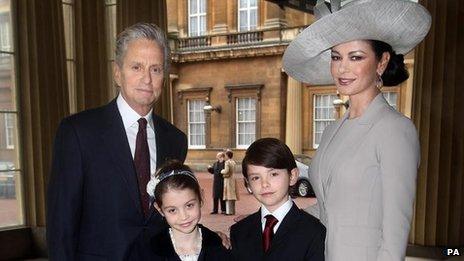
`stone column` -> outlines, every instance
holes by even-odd
[[[169,83],[168,94],[169,98],[170,110],[169,118],[171,123],[173,124],[176,122],[174,118],[174,100],[175,94],[174,85],[174,81],[176,81],[179,79],[179,75],[177,74],[169,74]]]
[[[302,154],[302,84],[294,79],[288,76],[287,89],[287,98],[286,121],[286,136],[285,141],[294,154]]]
[[[228,31],[227,16],[227,1],[221,0],[212,0],[212,23],[213,27],[212,32],[213,34],[218,33],[225,33]]]
[[[265,29],[272,28],[279,28],[285,26],[286,26],[287,23],[285,19],[285,14],[284,10],[280,8],[277,4],[265,1],[264,6],[264,27]]]
[[[167,14],[169,14],[167,17],[167,30],[169,35],[174,37],[178,37],[179,35],[179,25],[178,8],[179,10],[178,0],[167,0],[166,4],[167,6]]]

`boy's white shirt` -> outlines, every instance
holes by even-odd
[[[273,212],[271,212],[263,205],[261,205],[261,213],[262,231],[264,231],[266,220],[265,216],[269,214],[273,215],[278,221],[278,223],[274,226],[273,231],[274,229],[274,234],[276,233],[280,225],[282,220],[284,219],[286,215],[290,210],[293,205],[293,201],[292,200],[289,196],[287,201],[278,208]]]

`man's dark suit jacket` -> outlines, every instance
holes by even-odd
[[[167,227],[155,209],[146,219],[142,212],[135,168],[124,126],[115,99],[108,105],[76,114],[66,118],[60,124],[55,139],[52,171],[48,189],[47,228],[47,239],[50,260],[66,261],[71,260],[146,260],[149,253],[149,242],[143,241],[156,231]],[[176,159],[184,161],[187,153],[187,140],[185,134],[157,115],[153,115],[156,142],[157,168],[168,159]]]
[[[280,260],[290,260],[294,261],[303,260],[320,261],[324,260],[325,228],[316,218],[301,210],[294,204],[284,218],[273,238],[270,249],[264,254],[262,243],[262,231],[261,214],[260,210],[235,224],[231,228],[230,236],[232,245],[233,259],[242,261],[247,260]]]

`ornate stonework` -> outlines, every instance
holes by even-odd
[[[206,50],[198,50],[186,52],[174,53],[172,55],[172,62],[177,63],[184,63],[202,61],[206,61],[250,57],[274,56],[283,54],[288,44],[284,44],[276,45],[268,44],[261,46],[248,46],[238,47],[236,46],[224,48],[210,48]]]

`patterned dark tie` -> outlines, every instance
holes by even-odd
[[[147,138],[147,120],[144,118],[140,118],[138,121],[139,126],[138,131],[136,138],[136,146],[134,160],[137,176],[139,188],[140,198],[142,209],[146,218],[149,211],[149,196],[146,190],[147,183],[149,182],[150,176],[150,156]]]
[[[278,222],[278,220],[273,216],[269,214],[265,216],[266,220],[265,227],[263,233],[263,248],[264,252],[267,252],[269,249],[271,245],[272,240],[274,233],[273,229],[274,227]]]

